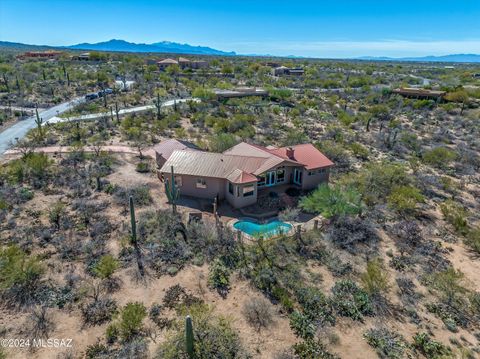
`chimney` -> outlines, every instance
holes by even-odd
[[[294,149],[291,147],[287,147],[286,150],[286,154],[288,158],[293,160],[294,158]]]

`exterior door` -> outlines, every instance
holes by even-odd
[[[266,173],[266,186],[271,186],[275,184],[276,182],[276,173],[275,171],[271,171]]]
[[[296,184],[300,185],[302,184],[302,180],[303,170],[301,169],[296,169],[295,167],[294,171],[294,175],[293,182]]]

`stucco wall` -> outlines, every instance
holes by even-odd
[[[202,177],[183,175],[176,175],[181,177],[182,184],[179,188],[181,195],[191,196],[200,198],[213,199],[218,195],[220,200],[221,199],[225,198],[225,180],[223,179],[207,177]],[[206,188],[197,188],[196,184],[197,182],[197,178],[203,178],[206,183]]]
[[[225,186],[225,197],[232,206],[236,208],[242,208],[252,204],[256,203],[258,191],[256,183],[254,184],[255,190],[253,196],[243,197],[243,187],[252,185],[251,184],[243,185],[238,185],[234,184],[234,192],[232,196],[228,190],[228,181],[226,181]],[[238,187],[238,192],[236,191]],[[239,196],[236,194],[239,193]]]
[[[308,190],[316,188],[319,184],[323,183],[327,183],[329,179],[329,170],[328,168],[323,171],[324,172],[318,173],[316,173],[310,176],[308,174],[309,171],[304,169],[303,172],[302,189],[304,190]],[[314,171],[317,172],[317,170]]]

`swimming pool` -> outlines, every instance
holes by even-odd
[[[273,220],[269,222],[265,223],[259,223],[253,220],[248,219],[244,219],[236,222],[233,226],[234,228],[243,232],[251,236],[256,236],[271,237],[287,233],[292,229],[292,225],[288,223],[277,220]]]

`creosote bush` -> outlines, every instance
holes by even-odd
[[[407,345],[402,337],[397,333],[389,330],[385,328],[372,328],[367,331],[364,335],[364,337],[367,341],[376,351],[380,358],[391,359],[400,359],[404,358],[404,353]]]
[[[264,298],[250,298],[244,303],[243,310],[243,314],[247,320],[248,323],[252,326],[258,331],[267,328],[273,324],[273,313],[270,307],[271,304]]]
[[[161,359],[189,359],[186,352],[185,333],[185,316],[190,315],[193,323],[194,345],[194,353],[196,358],[217,358],[240,359],[246,359],[251,357],[243,347],[237,332],[233,329],[229,320],[222,316],[215,316],[212,312],[212,308],[204,304],[196,304],[189,306],[180,306],[177,310],[178,319],[174,323],[172,328],[167,334],[167,340],[161,343],[157,352],[156,358]]]

